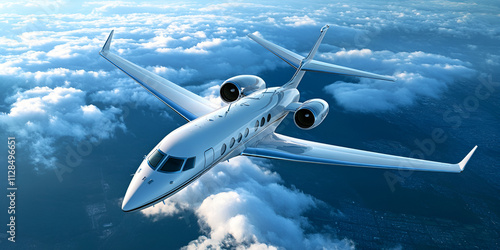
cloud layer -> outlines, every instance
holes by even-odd
[[[339,105],[350,111],[369,112],[377,112],[394,110],[402,106],[412,105],[418,100],[424,97],[437,98],[446,90],[448,85],[452,84],[456,81],[469,78],[475,73],[469,63],[435,54],[425,53],[420,51],[408,53],[409,52],[372,51],[367,49],[359,50],[343,50],[333,53],[324,53],[320,57],[342,65],[363,65],[363,70],[392,75],[397,78],[397,82],[390,82],[368,79],[361,79],[357,82],[349,82],[339,81],[324,87],[325,91],[333,96]]]
[[[112,50],[131,61],[218,103],[218,86],[223,80],[239,74],[259,74],[288,66],[245,36],[257,31],[266,39],[299,53],[306,54],[312,46],[321,26],[330,24],[331,28],[317,55],[320,59],[341,65],[382,74],[393,75],[399,79],[396,83],[353,78],[347,78],[324,87],[337,104],[350,111],[375,112],[395,110],[423,99],[440,97],[457,79],[471,77],[483,64],[493,68],[500,64],[500,55],[496,50],[499,38],[498,7],[445,1],[380,3],[343,1],[327,4],[311,1],[286,4],[263,1],[256,3],[166,3],[152,0],[147,3],[123,2],[46,1],[42,2],[11,1],[0,3],[0,29],[4,31],[0,37],[0,113],[0,129],[16,136],[23,137],[21,141],[27,145],[33,165],[41,170],[63,160],[58,152],[67,144],[85,140],[100,140],[114,137],[117,131],[127,131],[124,116],[125,105],[149,112],[161,112],[168,118],[165,106],[97,54],[110,30],[115,30]],[[161,205],[142,211],[152,221],[194,212],[204,233],[185,248],[234,248],[275,249],[353,248],[353,243],[348,240],[338,240],[325,229],[313,226],[306,216],[307,212],[320,206],[320,201],[295,189],[287,188],[277,174],[258,167],[254,162],[242,157],[221,164],[194,183]],[[275,86],[284,82],[269,82]]]
[[[239,246],[251,249],[339,249],[353,248],[353,243],[348,240],[338,240],[328,233],[305,233],[305,229],[313,229],[304,213],[309,210],[315,208],[320,202],[298,190],[288,188],[279,183],[283,182],[277,174],[259,166],[245,157],[238,157],[227,162],[221,163],[198,180],[172,197],[166,200],[166,205],[160,204],[141,211],[146,216],[156,220],[166,216],[175,216],[187,212],[194,212],[199,219],[199,223],[205,234],[189,243],[187,249],[225,248]]]
[[[54,156],[56,148],[56,142],[61,138],[70,138],[70,140],[79,141],[86,139],[90,141],[94,141],[111,138],[117,129],[125,130],[125,126],[120,118],[121,110],[111,106],[110,108],[101,109],[92,104],[85,104],[86,93],[80,89],[60,87],[53,88],[45,87],[35,87],[35,88],[21,92],[9,98],[14,100],[8,113],[0,113],[0,125],[7,128],[6,132],[13,135],[26,139],[26,143],[25,147],[31,151],[30,154],[35,166],[40,167],[46,166],[53,167],[56,160]]]

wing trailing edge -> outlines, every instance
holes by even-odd
[[[404,157],[378,153],[326,144],[299,139],[274,133],[268,136],[252,147],[247,148],[242,155],[265,158],[285,160],[310,163],[315,163],[333,165],[389,169],[398,169],[424,171],[445,172],[451,172],[458,173],[463,171],[465,166],[478,146],[475,146],[460,163],[454,164],[445,163]]]

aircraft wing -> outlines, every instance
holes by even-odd
[[[143,87],[188,121],[190,121],[213,111],[218,108],[215,105],[202,97],[195,94],[137,65],[109,51],[110,46],[114,31],[111,32],[105,44],[99,54],[115,66],[137,82]]]
[[[358,167],[365,167],[389,169],[400,169],[426,171],[447,172],[461,172],[477,147],[476,145],[462,161],[456,164],[451,164],[431,161],[384,154],[319,143],[295,138],[274,133],[261,140],[258,144],[248,148],[243,153],[243,155],[275,159],[312,163],[353,166]]]

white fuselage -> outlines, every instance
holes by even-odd
[[[289,104],[299,101],[299,91],[293,87],[289,89],[276,87],[257,91],[213,112],[198,118],[171,132],[157,145],[143,161],[136,172],[128,188],[122,204],[122,209],[127,212],[138,210],[155,204],[171,196],[188,185],[218,163],[239,155],[248,147],[259,142],[262,138],[275,130],[289,111],[285,109]],[[160,171],[166,162],[170,156],[187,165],[187,159],[194,157],[194,167],[185,171],[185,165],[180,171],[168,172]],[[154,169],[148,159],[158,150],[163,156]]]

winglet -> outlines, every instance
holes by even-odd
[[[460,167],[460,171],[463,171],[465,167],[465,166],[477,148],[477,144],[466,156],[462,161],[458,163],[459,167]]]
[[[105,43],[101,51],[102,52],[100,53],[109,51],[110,45],[113,37],[114,31],[115,30],[112,30]]]

